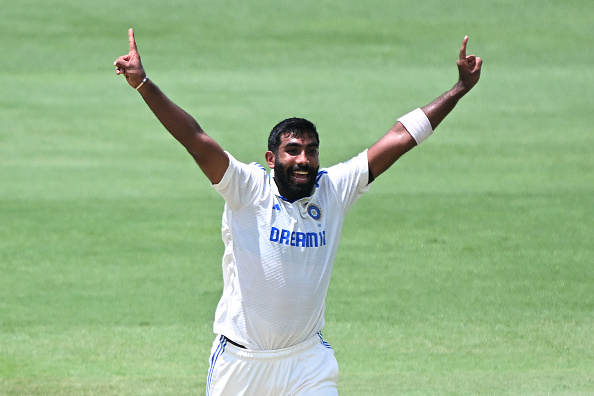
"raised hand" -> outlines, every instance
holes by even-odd
[[[113,63],[116,67],[115,71],[117,75],[124,75],[130,86],[137,88],[142,83],[146,76],[144,69],[141,62],[140,56],[138,53],[137,46],[135,41],[133,29],[129,29],[129,54],[121,56]]]
[[[466,55],[466,51],[468,39],[468,36],[465,36],[460,51],[459,60],[458,58],[457,64],[459,72],[459,81],[463,86],[466,91],[472,89],[480,79],[481,68],[482,64],[482,59],[473,55]]]

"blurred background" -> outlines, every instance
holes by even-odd
[[[334,346],[341,370],[339,390],[342,395],[443,394],[591,394],[594,390],[591,367],[594,351],[593,247],[594,175],[592,116],[594,79],[593,8],[591,1],[301,1],[110,1],[25,0],[0,4],[0,206],[0,395],[189,395],[204,394],[214,311],[222,288],[220,224],[223,202],[184,150],[160,125],[137,94],[114,71],[114,59],[128,52],[127,30],[132,26],[147,74],[171,99],[197,118],[203,128],[239,160],[263,162],[269,130],[283,118],[298,116],[312,120],[320,130],[322,167],[347,160],[374,143],[404,114],[433,100],[457,81],[456,61],[463,36],[469,35],[468,51],[484,58],[482,80],[428,140],[379,178],[347,217],[327,302],[325,338]]]

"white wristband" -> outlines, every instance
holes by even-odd
[[[398,121],[401,122],[416,142],[418,146],[419,145],[430,136],[433,132],[431,125],[429,120],[423,111],[419,108],[418,108],[399,118]]]

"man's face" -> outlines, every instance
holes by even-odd
[[[293,137],[289,135],[282,135],[280,144],[277,155],[269,151],[265,154],[269,167],[275,170],[275,178],[280,194],[288,200],[293,201],[310,195],[313,189],[316,179],[319,166],[319,144],[317,140],[305,135],[301,137]]]

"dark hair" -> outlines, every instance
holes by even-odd
[[[289,118],[282,121],[275,126],[270,133],[268,140],[268,150],[276,154],[280,145],[282,135],[287,135],[293,137],[301,137],[305,135],[311,138],[315,138],[319,145],[319,136],[315,126],[313,123],[303,118],[297,118]]]

